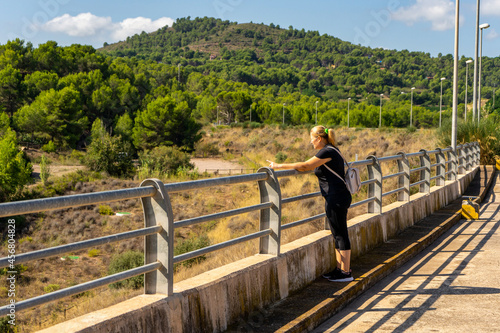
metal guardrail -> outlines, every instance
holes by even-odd
[[[160,180],[154,179],[145,180],[136,188],[23,201],[0,204],[0,217],[12,216],[57,209],[90,205],[136,198],[141,198],[145,222],[145,228],[36,251],[15,255],[15,264],[21,263],[137,237],[145,237],[145,262],[143,266],[95,280],[15,303],[15,311],[20,311],[135,276],[145,274],[145,285],[144,290],[146,294],[162,293],[168,295],[173,294],[173,265],[217,250],[254,239],[260,239],[259,253],[280,255],[281,231],[300,225],[325,218],[324,213],[286,224],[281,226],[281,214],[283,205],[320,196],[320,191],[282,199],[278,178],[293,176],[312,172],[300,173],[294,170],[274,171],[268,168],[260,168],[257,173],[168,184],[163,184]],[[382,213],[382,198],[397,193],[397,201],[410,201],[410,188],[418,186],[420,192],[430,193],[431,180],[435,180],[437,186],[445,185],[445,180],[456,180],[458,174],[463,174],[479,164],[480,156],[479,144],[475,142],[457,146],[456,153],[451,147],[429,151],[422,150],[411,154],[399,153],[393,156],[383,157],[368,156],[365,160],[351,162],[352,167],[367,167],[368,178],[361,183],[367,187],[367,198],[354,203],[350,207],[367,204],[367,213]],[[179,192],[216,186],[237,184],[258,181],[260,197],[260,204],[174,222],[169,194]],[[177,256],[173,256],[174,228],[182,227],[213,220],[247,213],[252,211],[260,211],[260,230],[254,233]],[[398,172],[382,176],[381,162],[397,162]],[[383,181],[397,177],[397,188],[383,193]],[[0,268],[14,268],[12,257],[0,258]],[[419,158],[419,166],[411,169],[409,158]],[[4,306],[0,308],[0,317],[8,314],[12,307]],[[410,176],[419,173],[418,181],[410,184]],[[434,155],[437,163],[431,164],[430,155]],[[431,178],[431,169],[435,169],[435,176]]]

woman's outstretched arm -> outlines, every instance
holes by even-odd
[[[304,162],[288,163],[278,163],[268,160],[266,161],[270,163],[269,167],[276,170],[281,169],[294,169],[298,171],[306,171],[313,170],[318,167],[330,161],[332,159],[330,158],[324,159],[320,159],[315,156]]]

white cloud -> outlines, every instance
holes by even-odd
[[[140,17],[134,18],[128,18],[115,24],[110,17],[101,17],[88,13],[82,13],[75,16],[67,14],[57,17],[42,25],[40,28],[46,31],[63,33],[75,37],[92,37],[99,36],[109,42],[114,42],[125,39],[129,36],[141,33],[142,31],[149,32],[153,32],[166,25],[172,26],[174,20],[167,17],[163,17],[153,21],[149,18]]]
[[[113,24],[111,18],[112,17],[99,17],[89,13],[82,13],[76,16],[71,16],[67,14],[55,18],[42,25],[41,29],[52,32],[61,32],[71,36],[81,37],[94,36],[104,30],[110,29]]]
[[[393,12],[392,19],[404,22],[408,25],[412,25],[417,22],[426,21],[430,22],[432,25],[432,30],[440,31],[453,29],[455,24],[455,1],[445,0],[416,0],[416,4],[406,7],[402,7]]]
[[[481,3],[481,15],[490,16],[500,16],[500,1],[498,0],[483,0],[485,1]]]
[[[149,32],[155,31],[162,27],[166,25],[173,26],[174,20],[167,17],[163,17],[154,21],[148,18],[140,17],[135,18],[129,18],[124,20],[116,25],[116,30],[112,32],[112,36],[116,40],[123,40],[130,36],[141,33],[142,31]]]

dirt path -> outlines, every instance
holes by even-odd
[[[191,161],[195,166],[199,172],[203,172],[207,171],[208,172],[213,173],[217,170],[220,170],[219,173],[229,173],[229,170],[231,170],[231,173],[241,173],[241,169],[245,170],[244,166],[241,165],[235,162],[226,161],[221,159],[209,158],[192,158]]]
[[[235,162],[226,161],[221,159],[211,158],[192,158],[191,161],[195,166],[199,172],[204,172],[215,173],[218,169],[220,174],[237,173],[242,173],[241,169],[245,170],[242,172],[249,172],[243,166]],[[53,165],[50,165],[50,172],[51,176],[56,177],[64,175],[68,173],[73,172],[79,170],[83,170],[86,168],[83,166]],[[33,171],[32,175],[35,180],[39,180],[40,172],[40,168],[39,164],[33,164]]]
[[[64,175],[79,170],[84,170],[86,166],[78,166],[58,165],[50,165],[50,175],[56,177]],[[40,165],[38,164],[33,164],[33,170],[32,177],[37,180],[41,179],[40,178]]]

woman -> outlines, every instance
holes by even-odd
[[[319,181],[321,192],[325,200],[325,207],[326,215],[330,225],[334,240],[337,265],[333,271],[328,273],[323,276],[331,281],[340,282],[348,282],[353,280],[350,267],[351,247],[348,234],[347,223],[347,212],[352,200],[351,194],[347,189],[344,179],[345,175],[344,164],[344,160],[339,150],[335,146],[335,138],[333,130],[320,126],[315,126],[310,133],[310,141],[314,148],[319,151],[315,156],[304,162],[279,164],[271,161],[269,167],[273,169],[294,169],[300,171],[306,171],[313,170]]]

